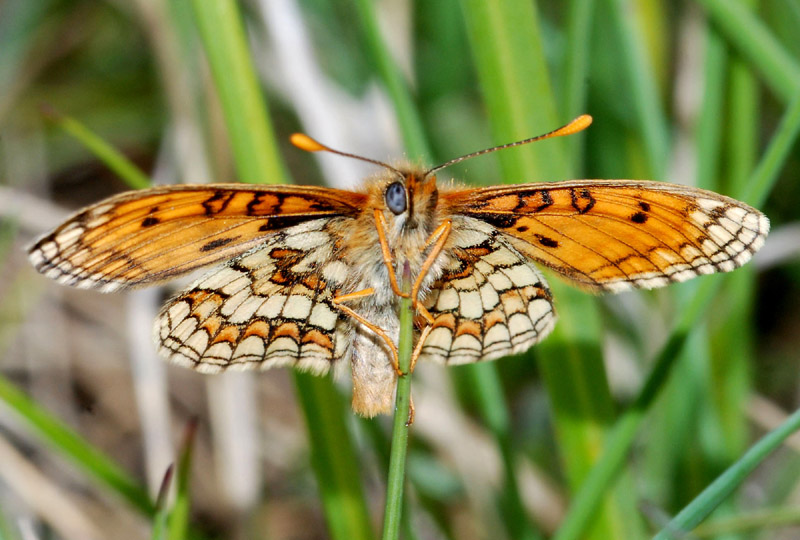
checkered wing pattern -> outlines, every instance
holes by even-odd
[[[461,217],[454,224],[453,240],[441,277],[435,282],[423,303],[434,318],[433,328],[424,345],[420,358],[453,365],[488,360],[523,351],[542,339],[552,330],[555,320],[551,295],[543,276],[529,260],[512,246],[510,238],[493,227],[476,219]]]
[[[268,241],[204,276],[165,306],[156,321],[155,334],[162,355],[175,363],[208,373],[231,369],[266,369],[282,366],[290,366],[315,373],[324,373],[349,352],[351,321],[342,318],[332,303],[333,294],[346,279],[348,268],[335,257],[335,240],[329,219],[321,219],[288,228],[272,235]]]

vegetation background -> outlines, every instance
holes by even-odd
[[[376,539],[382,521],[390,419],[360,420],[350,414],[343,385],[286,371],[207,377],[160,363],[150,340],[152,320],[164,299],[188,280],[165,287],[109,296],[61,287],[35,274],[26,261],[24,247],[75,209],[120,191],[153,183],[229,181],[314,183],[352,188],[371,169],[358,162],[303,153],[287,144],[288,133],[301,130],[339,149],[381,159],[403,157],[435,164],[467,152],[549,131],[584,112],[596,120],[586,133],[468,161],[445,172],[472,185],[574,178],[648,178],[704,186],[757,204],[773,221],[770,238],[753,263],[729,276],[706,277],[665,290],[596,298],[554,283],[560,326],[542,345],[517,358],[462,368],[419,367],[412,383],[417,415],[411,434],[403,538],[642,538],[657,533],[678,538],[795,538],[800,520],[800,440],[781,442],[797,424],[800,375],[800,155],[794,142],[800,123],[800,2],[612,0],[529,1],[299,0],[6,0],[0,4],[0,502],[0,537],[12,539],[269,538]],[[177,463],[171,495],[156,500],[171,463]]]

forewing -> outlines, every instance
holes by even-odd
[[[443,203],[451,212],[482,220],[516,239],[514,246],[526,255],[580,285],[593,290],[622,291],[633,287],[651,288],[689,279],[697,275],[731,271],[747,262],[763,244],[769,229],[769,221],[761,212],[741,202],[709,191],[683,186],[653,182],[585,181],[521,185],[455,192],[443,195]]]
[[[155,324],[155,335],[161,354],[172,362],[207,373],[230,369],[265,369],[288,365],[317,373],[324,373],[349,351],[350,322],[342,318],[331,302],[334,293],[346,279],[348,268],[335,257],[336,236],[331,227],[331,220],[315,220],[276,233],[263,244],[203,276],[186,291],[173,298],[162,310]]]
[[[241,254],[261,242],[272,232],[315,219],[357,215],[364,195],[333,189],[303,186],[261,186],[232,184],[228,185],[186,185],[162,187],[121,194],[80,211],[55,230],[39,239],[29,250],[29,257],[38,271],[67,285],[111,291],[126,287],[155,283]]]
[[[451,246],[447,252],[442,274],[422,302],[434,318],[433,328],[422,349],[421,358],[453,365],[492,359],[526,350],[546,336],[554,326],[555,320],[550,292],[544,279],[534,265],[511,245],[507,236],[484,223],[471,218],[455,217]]]

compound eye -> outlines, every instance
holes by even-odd
[[[396,215],[403,213],[407,209],[406,192],[404,186],[401,182],[394,182],[387,187],[385,194],[385,200],[388,208]]]

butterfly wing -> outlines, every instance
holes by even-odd
[[[453,365],[492,359],[526,350],[546,336],[556,324],[551,295],[544,279],[534,265],[521,253],[511,245],[510,238],[487,224],[473,218],[455,217],[451,241],[441,277],[435,282],[423,303],[434,318],[433,328],[422,349],[420,358]]]
[[[616,292],[633,288],[651,288],[689,279],[697,275],[730,271],[744,264],[763,244],[769,229],[769,220],[756,209],[733,199],[697,188],[653,182],[615,180],[529,184],[453,192],[443,195],[443,203],[451,212],[484,221],[515,239],[513,244],[520,252],[589,290]]]
[[[156,322],[154,331],[161,355],[175,363],[207,373],[219,372],[225,369],[266,369],[286,365],[322,374],[349,352],[351,322],[341,317],[332,303],[333,294],[345,281],[349,268],[335,256],[336,238],[329,219],[312,221],[277,232],[263,244],[203,276],[187,290],[171,300],[162,310]]]
[[[156,283],[241,254],[264,240],[265,236],[283,228],[316,219],[358,215],[364,195],[332,189],[304,186],[254,186],[222,185],[186,185],[162,187],[121,194],[80,211],[52,232],[39,239],[29,250],[29,257],[37,270],[62,283],[82,288],[94,288],[107,292],[127,287]]]

